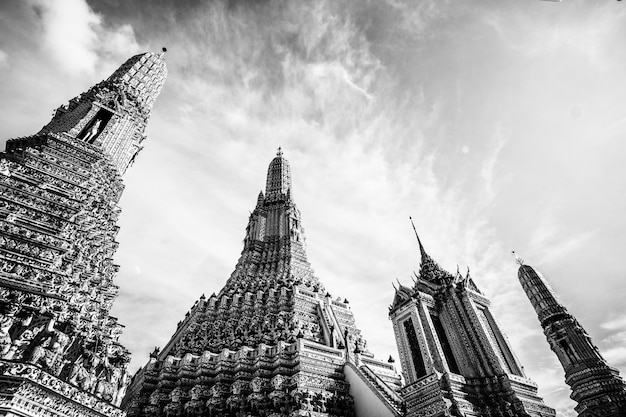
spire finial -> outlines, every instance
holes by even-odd
[[[291,200],[293,194],[291,191],[291,174],[289,164],[286,158],[283,157],[282,147],[278,147],[275,158],[273,158],[268,168],[268,172],[266,186],[266,198],[273,199],[278,193]]]
[[[523,266],[524,264],[524,260],[516,254],[515,250],[511,251],[512,254],[515,258],[516,262],[518,265]]]
[[[411,216],[409,216],[411,223],[417,239],[420,250],[420,253],[423,260],[427,255],[423,246],[420,239],[415,227],[414,223]]]

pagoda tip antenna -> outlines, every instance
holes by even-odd
[[[411,216],[409,216],[410,221],[412,225],[414,231],[416,235],[416,238],[417,236],[419,241],[419,239],[415,226]]]
[[[420,250],[422,246],[421,241],[418,234],[411,216],[409,216],[410,221],[412,226],[420,248]]]

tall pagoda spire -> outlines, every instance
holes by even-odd
[[[124,413],[118,408],[127,386],[128,378],[126,368],[130,359],[128,350],[118,342],[123,327],[109,313],[119,288],[113,282],[119,268],[112,260],[118,244],[115,240],[118,229],[116,223],[121,211],[117,204],[124,188],[121,177],[143,145],[147,120],[155,100],[163,85],[167,71],[162,54],[144,53],[130,58],[109,77],[57,109],[51,121],[36,134],[7,141],[5,153],[0,154],[0,363],[1,395],[0,414],[31,416],[56,415],[121,417]]]
[[[146,137],[145,131],[152,107],[164,84],[167,73],[164,52],[158,53],[147,52],[135,55],[122,64],[110,77],[94,86],[86,92],[76,97],[56,110],[52,120],[42,128],[38,135],[53,134],[69,137],[79,141],[94,145],[104,153],[121,176],[132,163],[143,146],[143,142]]]
[[[414,224],[413,219],[409,217],[419,246],[420,254],[420,263],[419,278],[428,281],[438,284],[447,282],[451,282],[454,280],[454,276],[440,266],[426,251],[420,239]]]
[[[400,380],[391,364],[375,359],[369,351],[347,303],[342,298],[332,299],[314,273],[307,259],[301,216],[292,197],[291,173],[289,164],[279,147],[277,155],[269,164],[265,192],[258,195],[255,207],[248,220],[242,252],[233,272],[222,289],[207,299],[199,298],[163,349],[136,375],[123,404],[130,416],[160,416],[184,414],[191,417],[212,415],[291,416],[335,416],[386,417],[399,416],[402,401],[397,392]]]
[[[406,385],[402,391],[408,417],[479,416],[554,417],[554,410],[546,406],[538,395],[536,384],[526,377],[506,337],[500,329],[490,309],[490,302],[477,287],[468,272],[464,277],[458,271],[453,275],[442,268],[429,256],[416,232],[421,257],[419,273],[413,289],[399,284],[389,311],[389,316],[392,321]]]
[[[548,342],[564,368],[566,382],[572,389],[571,398],[577,402],[576,410],[581,417],[617,417],[626,415],[626,384],[620,376],[618,370],[608,365],[586,331],[573,315],[564,307],[544,277],[520,258],[516,257],[519,265],[518,278],[536,313]]]

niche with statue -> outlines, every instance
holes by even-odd
[[[96,139],[104,129],[112,116],[111,112],[105,109],[100,109],[96,114],[94,118],[88,123],[78,136],[78,138],[92,145]]]

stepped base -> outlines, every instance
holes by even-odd
[[[536,385],[527,379],[510,374],[491,378],[476,378],[472,380],[467,380],[460,375],[449,373],[432,373],[404,387],[401,392],[406,401],[407,417],[432,417],[449,416],[482,417],[488,415],[519,417],[555,417],[555,411],[551,408],[546,406],[536,394]]]

